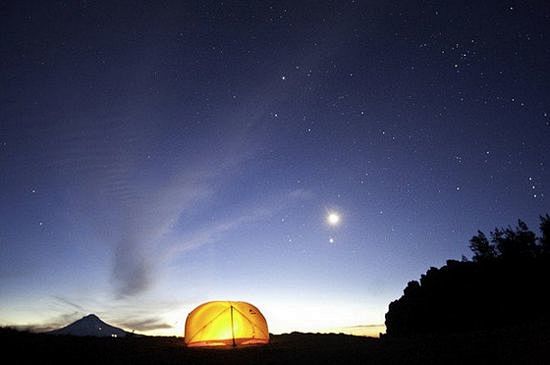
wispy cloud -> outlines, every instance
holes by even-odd
[[[222,147],[222,154],[216,153],[188,162],[185,169],[163,181],[158,181],[152,186],[147,186],[141,189],[133,188],[132,199],[123,201],[119,205],[122,209],[123,220],[121,226],[120,238],[116,242],[114,250],[113,276],[117,297],[121,298],[133,296],[144,292],[154,284],[156,273],[161,263],[188,250],[218,241],[227,233],[241,226],[262,220],[291,203],[311,197],[311,193],[305,190],[295,190],[288,193],[273,194],[259,201],[255,200],[249,205],[234,212],[228,218],[210,222],[197,229],[178,232],[176,226],[182,213],[191,214],[206,208],[223,194],[223,189],[245,166],[250,156],[250,147],[240,146],[228,135],[228,146]]]
[[[235,229],[240,226],[247,223],[252,223],[270,215],[268,210],[259,209],[252,214],[246,214],[230,219],[213,223],[201,229],[186,234],[182,237],[175,238],[175,241],[168,245],[163,255],[164,260],[167,260],[185,252],[189,250],[196,249],[208,244],[214,243],[220,240],[224,234]]]
[[[53,298],[58,301],[62,304],[81,312],[85,312],[85,309],[80,305],[76,303],[75,302],[63,297],[54,295]]]
[[[246,206],[238,211],[233,212],[232,218],[215,222],[195,231],[186,234],[180,237],[176,237],[167,247],[163,255],[164,261],[190,250],[197,249],[205,245],[215,243],[221,241],[224,235],[244,225],[253,223],[267,219],[291,205],[311,198],[314,195],[309,191],[302,189],[298,189],[287,193],[281,193],[266,197],[262,201],[256,202],[251,206]]]
[[[150,331],[160,329],[168,329],[173,327],[166,323],[162,318],[158,317],[150,317],[148,318],[143,318],[136,320],[118,321],[117,324],[127,330],[134,330],[139,332]]]
[[[117,296],[122,297],[131,296],[141,293],[150,287],[154,281],[157,262],[155,253],[167,235],[169,235],[182,212],[207,203],[217,189],[216,184],[224,173],[224,169],[216,170],[203,169],[183,173],[177,178],[173,178],[169,182],[156,187],[152,193],[150,188],[143,191],[138,199],[125,203],[124,208],[125,218],[122,225],[121,236],[115,246],[114,256],[113,275]]]
[[[78,311],[72,311],[63,313],[51,318],[45,322],[40,324],[20,325],[14,327],[20,330],[35,332],[45,332],[61,328],[73,322],[82,317],[82,313]]]

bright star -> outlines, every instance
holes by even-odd
[[[335,212],[332,212],[328,214],[327,219],[328,224],[332,226],[335,226],[339,224],[340,220],[341,219],[339,214]]]

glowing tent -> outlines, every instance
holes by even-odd
[[[187,317],[185,327],[185,342],[187,346],[195,347],[202,346],[231,346],[254,345],[267,344],[269,341],[269,334],[266,320],[259,310],[254,306],[245,302],[219,301],[211,301],[203,304],[194,309]]]

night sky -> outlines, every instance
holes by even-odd
[[[44,328],[68,323],[92,312],[109,322],[144,333],[182,335],[186,313],[207,300],[243,300],[257,305],[267,317],[271,332],[310,331],[383,323],[389,302],[399,297],[405,285],[429,268],[469,254],[468,240],[479,229],[486,231],[524,219],[532,229],[537,229],[539,214],[550,212],[550,4],[546,1],[370,1],[185,2],[181,1],[117,2],[74,1],[10,2],[0,5],[0,325],[22,325]]]

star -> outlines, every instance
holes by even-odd
[[[335,242],[334,238],[330,237],[329,239],[329,243],[334,243]]]
[[[341,219],[340,215],[336,212],[330,212],[327,216],[327,223],[332,226],[335,226],[339,224]]]

